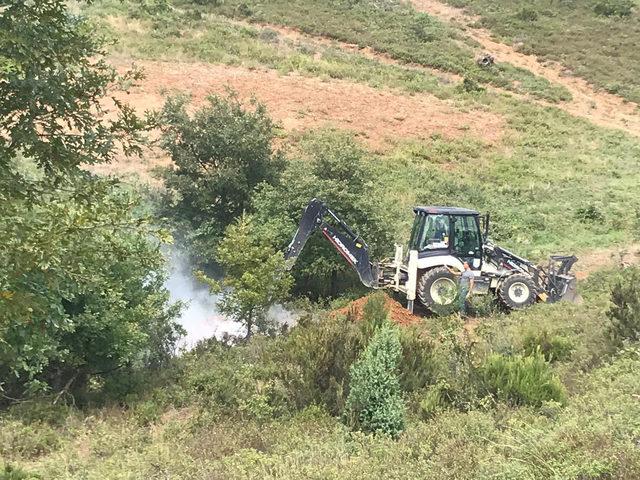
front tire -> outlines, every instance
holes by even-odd
[[[446,267],[439,267],[426,271],[421,277],[417,286],[417,296],[423,306],[435,313],[436,311],[454,304],[457,295],[458,287],[458,282],[456,276],[451,273]]]
[[[502,283],[498,289],[498,295],[502,303],[510,310],[517,310],[525,308],[535,303],[537,296],[537,289],[533,280],[530,276],[522,274],[513,274],[506,278]]]

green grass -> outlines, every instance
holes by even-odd
[[[489,0],[447,0],[452,5],[465,7],[482,18],[481,24],[511,43],[522,42],[522,51],[561,62],[576,75],[583,77],[597,86],[635,102],[640,102],[640,21],[640,8],[637,4],[629,17],[597,15],[594,7],[600,3],[620,3],[626,0],[607,0],[583,2],[572,2],[537,0],[519,0],[507,2],[497,2]],[[523,16],[523,11],[530,13]]]
[[[272,28],[240,24],[225,17],[213,14],[199,14],[189,15],[177,12],[168,12],[162,15],[150,15],[118,0],[108,0],[85,7],[84,12],[99,22],[101,28],[112,41],[111,53],[136,59],[175,61],[198,61],[251,68],[262,67],[272,68],[283,74],[295,73],[327,79],[343,79],[366,84],[376,88],[389,87],[412,93],[429,92],[440,98],[452,97],[454,85],[423,69],[383,63],[329,44],[285,38]]]
[[[0,413],[0,473],[7,464],[27,478],[96,479],[124,478],[223,479],[364,479],[371,478],[438,479],[446,478],[511,479],[593,478],[636,479],[640,473],[640,454],[636,445],[640,429],[640,389],[640,346],[632,343],[624,353],[610,358],[607,341],[594,325],[607,323],[604,311],[611,274],[585,285],[586,303],[566,309],[563,305],[544,305],[512,316],[500,315],[485,319],[470,350],[472,362],[480,364],[496,350],[507,356],[521,353],[520,345],[508,341],[520,338],[524,328],[555,325],[556,331],[573,331],[578,348],[567,358],[545,367],[559,376],[567,387],[566,407],[555,401],[543,401],[537,406],[511,406],[488,397],[466,410],[444,406],[425,419],[418,415],[408,398],[409,415],[406,429],[397,440],[353,432],[320,406],[309,406],[272,416],[264,408],[269,401],[287,402],[291,399],[271,397],[277,371],[298,379],[299,370],[280,364],[280,352],[287,349],[283,340],[255,338],[251,345],[231,348],[204,348],[180,363],[180,368],[163,376],[154,375],[154,387],[129,396],[118,405],[80,409],[29,402]],[[434,354],[444,369],[454,357],[447,357],[446,339],[459,337],[455,318],[426,321],[424,328],[436,339]],[[239,399],[260,399],[226,410],[225,403]],[[416,400],[425,394],[417,390]],[[243,379],[238,385],[230,379]]]
[[[483,84],[488,84],[549,101],[558,102],[572,98],[567,90],[527,71],[503,62],[488,70],[476,66],[474,46],[469,44],[452,29],[433,18],[399,5],[384,9],[376,8],[364,1],[351,6],[336,0],[326,2],[300,0],[293,2],[279,0],[258,4],[234,1],[203,5],[176,1],[179,8],[151,14],[133,5],[122,5],[112,0],[88,7],[86,11],[95,16],[113,16],[118,20],[114,33],[120,43],[115,50],[145,58],[194,59],[218,63],[268,66],[286,73],[292,71],[335,78],[347,78],[376,85],[399,86],[412,91],[436,91],[434,77],[424,72],[384,64],[335,48],[306,43],[279,40],[276,32],[267,28],[251,28],[224,20],[220,15],[252,22],[266,22],[299,28],[304,32],[372,48],[388,55],[402,63],[412,63],[457,74]]]
[[[407,237],[412,219],[411,206],[417,204],[449,204],[469,207],[492,213],[492,237],[509,248],[536,259],[542,259],[554,251],[578,252],[629,241],[640,228],[637,218],[640,207],[637,186],[640,181],[640,143],[635,139],[619,132],[599,128],[553,108],[543,108],[509,99],[486,95],[484,99],[491,109],[505,115],[509,127],[500,145],[489,145],[470,139],[450,141],[437,137],[427,141],[402,145],[393,153],[375,161],[380,193],[389,196],[388,204],[398,222],[398,241]],[[601,218],[589,220],[580,215],[580,210],[592,206],[601,214]]]
[[[221,2],[209,2],[203,7],[185,0],[178,2],[181,7],[212,12],[256,22],[265,22],[298,28],[306,33],[323,36],[356,44],[363,47],[368,46],[404,62],[410,62],[458,74],[481,83],[493,85],[520,93],[527,93],[541,99],[557,102],[570,99],[571,95],[564,87],[552,84],[545,79],[537,77],[530,72],[505,63],[490,69],[479,68],[474,59],[476,46],[461,36],[453,29],[427,14],[417,12],[403,3],[392,1],[375,2],[365,1],[346,2],[338,0],[319,2],[312,0],[274,0],[267,2],[232,0]]]

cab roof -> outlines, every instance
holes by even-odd
[[[438,214],[461,215],[479,215],[479,212],[474,210],[463,208],[458,207],[438,206],[416,206],[413,211],[417,214]]]

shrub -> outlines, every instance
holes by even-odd
[[[465,412],[476,408],[484,403],[481,392],[478,368],[475,364],[474,342],[460,335],[463,323],[458,315],[443,319],[439,342],[434,357],[440,367],[435,385],[431,386],[423,400],[421,408],[424,412],[424,401],[428,402],[430,397],[443,407],[448,406]]]
[[[400,340],[402,348],[402,356],[400,360],[399,375],[400,384],[403,390],[407,392],[411,392],[418,391],[435,382],[443,368],[443,364],[446,360],[438,354],[434,340],[430,337],[422,326],[408,326],[400,329]]]
[[[623,271],[623,277],[614,286],[611,293],[611,306],[607,314],[611,321],[611,325],[609,331],[612,341],[617,348],[625,341],[636,341],[640,340],[640,268],[630,268]]]
[[[354,429],[366,432],[386,434],[395,438],[404,430],[405,422],[405,407],[396,370],[398,366],[402,352],[398,333],[396,328],[387,323],[378,329],[360,358],[350,369],[350,390],[345,409],[345,420]]]
[[[262,421],[280,416],[291,410],[293,406],[293,388],[289,389],[287,384],[281,380],[280,375],[282,368],[268,358],[267,352],[253,354],[254,343],[260,343],[260,337],[256,337],[250,344],[242,346],[226,347],[218,343],[210,342],[208,352],[188,359],[190,365],[185,381],[187,389],[206,407],[214,413],[245,417]]]
[[[332,414],[337,415],[342,413],[348,392],[349,378],[349,369],[366,344],[362,332],[362,327],[342,316],[328,316],[317,321],[309,317],[300,319],[297,325],[285,340],[282,349],[281,364],[290,364],[295,370],[285,379],[287,384],[291,385],[292,397],[299,409],[315,403],[323,404]]]
[[[526,356],[534,355],[539,352],[544,356],[545,360],[549,362],[566,360],[570,357],[574,347],[572,342],[567,338],[551,334],[545,329],[538,332],[531,332],[525,335],[523,342],[523,348]]]
[[[388,309],[386,305],[387,296],[382,292],[377,292],[369,296],[363,308],[362,315],[362,321],[361,325],[364,336],[368,339],[368,338],[372,337],[376,330],[384,324],[388,319]]]
[[[633,9],[636,3],[632,0],[601,0],[594,5],[594,12],[599,15],[610,17],[611,16],[616,16],[625,17],[631,15]]]
[[[475,80],[469,77],[465,77],[462,83],[457,87],[460,91],[468,93],[481,92],[487,90],[482,86]]]
[[[519,20],[533,22],[537,20],[538,18],[538,13],[534,10],[533,9],[524,7],[518,12],[516,16]]]
[[[32,458],[47,454],[57,449],[60,445],[60,438],[58,433],[49,425],[43,422],[34,422],[27,424],[17,421],[4,419],[0,421],[0,457],[18,456],[22,458]]]
[[[562,384],[540,352],[536,352],[534,355],[524,356],[514,356],[510,357],[498,354],[490,355],[480,370],[483,384],[487,391],[499,400],[508,402],[515,405],[524,405],[541,406],[543,402],[552,400],[564,404],[566,400],[566,393]]]
[[[22,469],[9,464],[5,464],[4,469],[0,473],[0,480],[30,480],[43,478],[39,475],[37,475],[30,473],[28,473]]]
[[[595,205],[590,205],[583,207],[577,209],[575,216],[576,218],[584,223],[589,222],[603,221],[604,217],[600,211]]]
[[[446,405],[445,400],[443,397],[443,389],[441,383],[433,386],[429,389],[424,397],[420,402],[420,411],[424,418],[428,419],[432,417],[442,409]]]

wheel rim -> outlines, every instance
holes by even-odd
[[[526,302],[530,295],[530,290],[526,283],[522,282],[514,282],[508,289],[508,295],[511,301],[517,304],[521,304]]]
[[[442,305],[449,305],[455,300],[456,285],[454,281],[448,278],[444,277],[435,280],[430,287],[430,295],[435,304]]]

